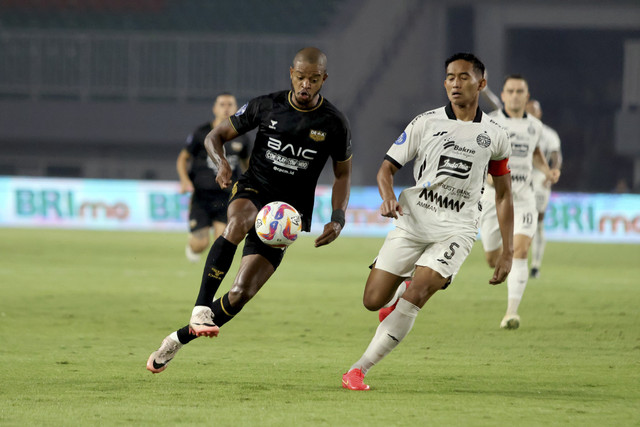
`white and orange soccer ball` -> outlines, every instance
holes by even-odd
[[[298,235],[301,231],[301,217],[297,210],[292,206],[284,202],[277,201],[266,204],[258,213],[255,222],[255,227],[258,237],[266,244],[272,247],[284,249],[290,245],[297,239]]]

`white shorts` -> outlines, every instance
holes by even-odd
[[[483,200],[482,205],[483,210],[480,221],[480,233],[483,247],[486,253],[502,248],[502,239],[499,227],[495,202],[491,201]],[[514,202],[514,235],[525,235],[531,238],[536,233],[538,213],[536,209],[535,199],[522,201]]]
[[[417,265],[427,267],[437,272],[444,277],[453,280],[470,251],[475,241],[475,236],[463,235],[454,235],[442,241],[425,242],[416,240],[414,235],[396,227],[387,236],[378,254],[375,267],[401,277],[411,277]]]
[[[544,213],[548,205],[549,200],[551,192],[551,188],[549,186],[545,186],[544,183],[547,178],[543,175],[534,174],[533,185],[536,203],[536,208],[539,213]]]

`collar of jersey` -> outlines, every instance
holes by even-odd
[[[502,111],[504,115],[508,118],[512,118],[507,112],[505,108],[503,108]],[[525,110],[523,117],[521,118],[527,118],[527,112]]]
[[[449,119],[453,120],[457,120],[457,118],[452,108],[451,103],[448,103],[445,107],[445,111]],[[481,122],[482,116],[482,112],[478,106],[475,117],[474,116],[473,122],[477,123]]]
[[[302,112],[309,112],[313,111],[317,109],[322,105],[324,98],[320,94],[320,98],[316,106],[310,109],[301,109],[295,106],[291,99],[292,93],[292,91],[289,91],[288,96],[288,101],[291,106],[296,110]]]

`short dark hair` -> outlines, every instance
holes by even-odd
[[[523,80],[527,85],[528,87],[528,82],[526,78],[521,74],[513,73],[515,74],[509,74],[505,76],[503,82],[503,86],[505,85],[508,80],[512,79],[519,80]]]
[[[464,60],[472,64],[475,71],[479,72],[481,77],[484,77],[485,69],[484,65],[474,54],[465,52],[460,52],[455,54],[448,58],[445,62],[445,71],[450,63],[459,60]]]
[[[225,96],[231,96],[236,97],[230,92],[224,91],[217,94],[216,95],[214,99],[217,99],[218,97]]]

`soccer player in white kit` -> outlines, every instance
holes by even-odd
[[[513,228],[513,208],[511,192],[511,180],[507,164],[511,149],[505,130],[478,108],[478,96],[486,84],[483,65],[473,54],[459,53],[445,61],[446,77],[444,84],[450,103],[443,107],[420,114],[410,123],[388,151],[377,175],[378,186],[383,201],[379,210],[383,216],[395,218],[395,229],[389,233],[373,265],[365,286],[363,302],[367,310],[375,311],[390,303],[403,280],[413,275],[412,283],[397,302],[397,306],[380,324],[370,344],[360,359],[343,375],[342,386],[350,390],[369,390],[363,381],[366,372],[394,349],[411,330],[418,312],[435,292],[449,285],[467,256],[476,238],[481,207],[479,203],[488,172],[494,177],[497,214],[505,248],[498,259],[490,284],[498,284],[505,280],[511,268]],[[398,200],[393,190],[393,175],[404,165],[412,160],[415,185],[403,190]]]
[[[535,278],[539,277],[542,260],[546,244],[544,229],[544,218],[551,192],[551,184],[543,173],[537,169],[534,169],[532,180],[538,214],[538,222],[537,229],[532,241],[531,248],[531,264],[530,277]],[[560,170],[563,160],[561,150],[561,144],[560,139],[556,131],[543,122],[543,128],[540,143],[540,147],[552,170],[556,169]],[[532,115],[541,121],[542,118],[542,109],[540,104],[537,100],[531,99],[526,103],[526,110],[528,114]]]
[[[537,213],[532,183],[532,170],[534,166],[542,171],[548,181],[554,183],[558,181],[559,171],[550,169],[539,146],[542,132],[542,122],[525,112],[525,107],[529,97],[528,83],[520,74],[506,76],[501,95],[504,108],[493,112],[491,116],[507,130],[512,148],[509,164],[511,172],[514,213],[514,251],[512,269],[507,280],[508,296],[507,311],[500,324],[500,328],[517,329],[520,324],[518,310],[528,279],[528,252],[537,224]],[[481,201],[482,213],[480,224],[480,231],[486,259],[490,267],[495,267],[503,249],[502,238],[494,208],[495,190],[491,185],[487,185]]]

